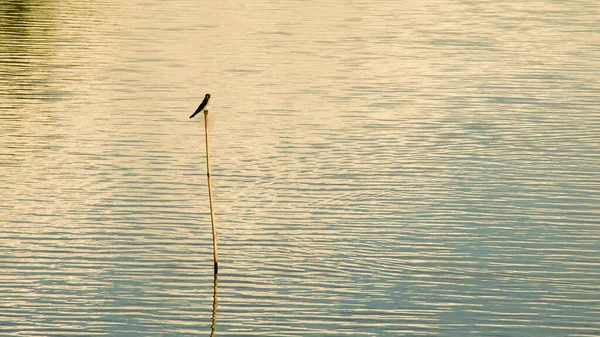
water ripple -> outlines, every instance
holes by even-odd
[[[0,200],[0,269],[0,334],[7,336],[195,336],[211,332],[213,308],[212,245],[205,175],[202,122],[186,118],[207,91],[212,95],[210,108],[211,149],[220,255],[220,268],[215,335],[306,336],[516,336],[597,336],[600,332],[599,244],[600,185],[597,32],[597,5],[590,2],[544,3],[432,1],[415,8],[391,1],[340,3],[325,1],[316,6],[301,2],[219,3],[198,6],[186,1],[156,2],[44,3],[10,0],[0,3]]]

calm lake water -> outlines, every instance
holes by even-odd
[[[52,1],[2,0],[0,12],[0,336],[226,336],[600,336],[600,6],[597,1],[316,1]],[[202,118],[188,119],[207,92],[211,93],[210,112],[211,154],[220,258],[217,312],[213,317],[212,245]]]

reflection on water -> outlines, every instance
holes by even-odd
[[[43,116],[18,113],[21,109],[25,110],[29,99],[41,99],[50,98],[53,84],[51,80],[51,68],[46,65],[53,52],[52,44],[44,44],[50,35],[48,31],[50,27],[49,22],[42,25],[31,26],[27,23],[31,20],[37,21],[40,17],[52,15],[50,9],[45,8],[38,11],[32,11],[31,6],[25,2],[8,2],[0,5],[0,29],[2,33],[0,68],[2,98],[1,105],[2,110],[0,128],[2,147],[0,159],[2,165],[17,164],[22,158],[22,153],[42,151],[48,147],[49,138],[54,137],[49,129],[56,125],[56,116],[48,115]],[[40,128],[39,132],[31,134],[24,130],[32,126]]]
[[[392,1],[368,2],[274,2],[199,4],[184,0],[165,2],[84,2],[8,0],[0,3],[0,267],[0,334],[4,336],[39,335],[181,336],[214,335],[330,336],[465,336],[595,336],[600,334],[599,216],[600,212],[600,138],[597,6],[593,1],[563,2],[432,1],[418,5]],[[213,279],[212,248],[201,120],[187,119],[207,91],[211,93],[211,164],[220,238],[220,280]]]
[[[213,297],[212,317],[211,332],[211,337],[215,335],[216,329],[217,316],[218,298],[218,273],[215,273],[214,276]]]

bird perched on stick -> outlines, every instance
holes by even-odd
[[[196,110],[189,118],[192,118],[206,107],[210,99],[210,94],[207,93],[204,98],[204,99],[197,109]]]

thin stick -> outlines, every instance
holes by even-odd
[[[208,110],[204,110],[205,131],[207,166],[207,172],[208,186],[210,206],[211,219],[212,229],[213,245],[214,265],[214,274],[217,275],[218,273],[218,265],[217,242],[217,233],[216,231],[215,220],[213,202],[212,186],[211,182],[210,165],[209,145],[208,126]]]

